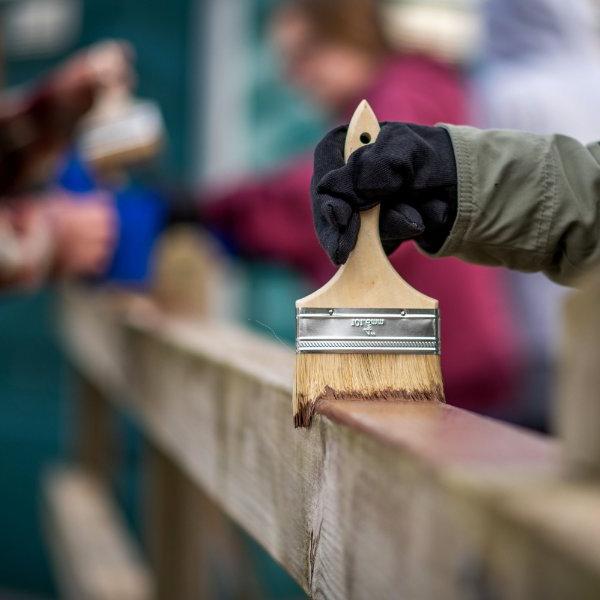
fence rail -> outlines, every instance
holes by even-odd
[[[160,547],[168,542],[152,529],[168,531],[184,512],[197,510],[204,501],[191,500],[198,491],[251,535],[289,572],[309,595],[318,598],[596,598],[600,589],[600,486],[566,478],[559,443],[447,405],[427,403],[335,402],[321,405],[310,431],[293,430],[290,407],[293,351],[232,325],[170,317],[146,300],[74,288],[63,294],[62,331],[68,353],[78,374],[97,390],[103,402],[128,411],[138,423],[150,447],[164,458],[162,481],[177,479],[188,492],[176,493],[172,482],[165,497],[170,509],[148,525],[155,549],[153,566],[160,598],[200,598],[198,577],[204,559],[193,536],[202,536],[201,526],[180,525],[176,544],[179,564],[169,566]]]
[[[59,468],[49,473],[45,481],[45,509],[44,520],[58,582],[62,592],[62,597],[68,600],[150,600],[154,597],[153,580],[137,549],[131,541],[113,500],[102,486],[92,475],[73,468]]]

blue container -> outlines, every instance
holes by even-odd
[[[155,243],[165,226],[167,217],[167,209],[166,204],[159,194],[137,185],[129,185],[121,190],[112,190],[118,219],[118,241],[114,255],[109,266],[104,274],[94,280],[138,287],[144,287],[152,279],[152,256]],[[65,166],[58,178],[58,183],[66,190],[76,195],[81,193],[83,202],[86,195],[99,189],[92,175],[76,154],[69,155]]]

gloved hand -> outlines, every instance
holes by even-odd
[[[356,243],[360,226],[359,212],[381,203],[380,231],[383,247],[389,255],[405,240],[416,239],[423,248],[433,252],[440,248],[449,233],[456,215],[457,193],[457,175],[453,147],[449,134],[442,128],[399,123],[384,123],[376,142],[355,151],[348,162],[344,164],[344,147],[347,127],[338,127],[325,136],[316,149],[311,188],[315,226],[322,246],[335,264],[344,264]]]

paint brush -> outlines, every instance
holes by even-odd
[[[405,282],[390,263],[382,247],[379,231],[380,205],[361,213],[361,226],[356,246],[347,261],[324,287],[296,302],[297,333],[296,340],[296,369],[293,402],[294,422],[296,427],[308,427],[319,404],[325,400],[445,401],[440,363],[439,320],[438,302],[417,291]],[[377,119],[368,103],[364,100],[356,110],[348,129],[345,148],[346,161],[355,150],[376,140],[380,130]]]

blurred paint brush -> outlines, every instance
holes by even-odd
[[[102,96],[84,122],[80,134],[78,146],[84,160],[98,173],[111,173],[153,159],[160,151],[165,135],[165,130],[161,110],[157,103],[149,100],[142,100],[131,97],[126,90],[112,90]]]
[[[346,263],[324,287],[297,302],[296,372],[293,401],[294,422],[296,427],[308,427],[320,402],[332,399],[412,401],[444,401],[443,382],[441,376],[438,302],[410,287],[393,268],[384,252],[379,235],[380,206],[361,212],[361,227],[356,246]],[[370,106],[363,100],[354,114],[347,134],[345,152],[346,161],[355,150],[376,140],[380,130],[379,124]]]

